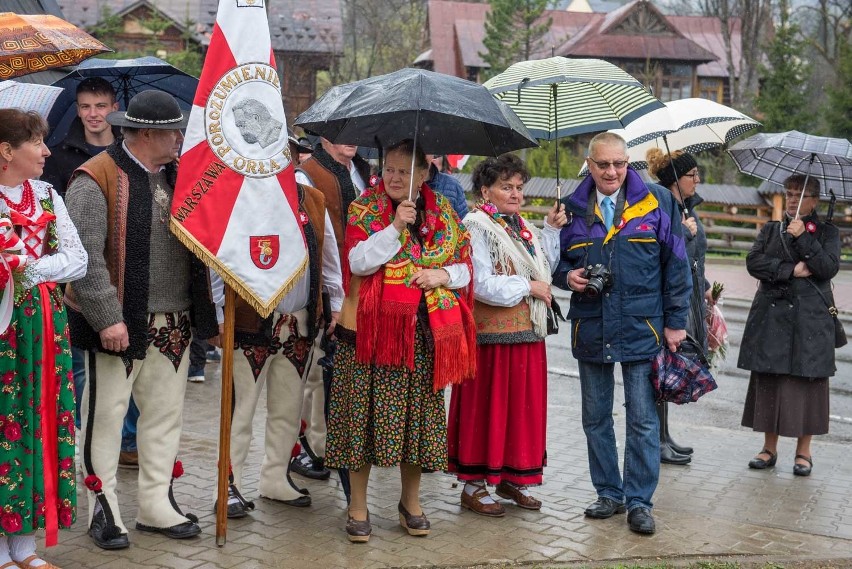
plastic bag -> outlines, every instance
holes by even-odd
[[[712,365],[716,363],[719,359],[725,359],[728,343],[728,331],[726,321],[718,303],[707,309],[707,315],[706,320],[707,324],[708,338],[709,359]]]

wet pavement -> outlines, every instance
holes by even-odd
[[[271,567],[300,569],[470,566],[493,563],[554,565],[624,559],[649,561],[739,556],[762,560],[795,560],[816,565],[818,560],[839,559],[839,567],[852,564],[852,466],[848,445],[814,439],[814,473],[806,479],[792,475],[794,443],[784,438],[776,467],[763,471],[750,470],[746,464],[759,448],[761,437],[733,422],[727,428],[695,422],[689,413],[673,413],[671,425],[677,439],[696,448],[692,463],[684,467],[664,465],[655,499],[656,535],[643,537],[629,531],[624,514],[603,521],[583,518],[583,509],[596,498],[589,480],[585,440],[579,418],[579,384],[573,376],[551,373],[548,424],[548,464],[544,484],[533,492],[545,504],[539,513],[508,505],[506,518],[489,520],[460,508],[460,488],[451,476],[439,473],[423,476],[422,505],[432,523],[432,534],[424,538],[409,537],[399,525],[396,510],[400,487],[397,470],[373,469],[369,499],[374,534],[368,544],[349,544],[345,532],[345,500],[335,473],[326,483],[293,477],[312,492],[313,506],[301,510],[257,497],[257,483],[265,414],[257,412],[254,443],[246,471],[246,498],[255,500],[257,508],[247,519],[230,520],[226,545],[215,546],[215,519],[212,508],[215,491],[220,383],[217,365],[208,364],[206,383],[188,385],[181,455],[186,474],[174,484],[180,507],[199,515],[203,536],[180,542],[130,529],[130,549],[108,552],[96,548],[85,534],[85,520],[60,535],[60,545],[48,552],[48,559],[65,569],[138,567],[194,569]],[[741,265],[708,265],[709,278],[726,282],[728,297],[750,299],[755,287]],[[125,522],[131,527],[136,509],[136,471],[120,470],[119,489]],[[843,272],[836,280],[835,296],[844,310],[852,310],[852,272]],[[615,415],[616,433],[623,449],[624,413],[618,400]],[[548,342],[550,350],[559,348],[560,337]],[[80,510],[85,513],[85,497],[81,495]]]

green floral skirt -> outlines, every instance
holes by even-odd
[[[44,475],[44,448],[54,443],[57,453],[58,478],[56,485],[56,502],[59,528],[69,528],[76,518],[76,498],[74,421],[75,405],[72,365],[66,315],[58,287],[51,292],[49,302],[53,319],[53,330],[45,330],[41,302],[42,288],[36,287],[25,292],[22,299],[16,303],[10,326],[0,337],[0,457],[0,535],[26,534],[45,526],[46,501]],[[51,413],[56,413],[56,440],[44,441],[42,435],[42,381],[56,381],[56,400],[48,404]],[[54,342],[54,369],[42,371],[43,339],[46,333],[52,334]]]
[[[334,373],[330,391],[326,462],[329,467],[357,470],[366,464],[384,467],[406,463],[419,465],[425,470],[445,470],[447,466],[446,421],[443,390],[437,392],[433,391],[433,371],[432,351],[424,333],[418,325],[415,340],[415,354],[414,371],[400,367],[363,365],[355,359],[354,333],[341,333],[334,359]]]

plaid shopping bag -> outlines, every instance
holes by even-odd
[[[655,390],[655,394],[657,402],[669,402],[677,404],[682,404],[696,401],[702,396],[717,388],[716,382],[709,370],[707,360],[701,347],[693,339],[688,337],[678,352],[671,352],[665,345],[652,360],[651,380]]]

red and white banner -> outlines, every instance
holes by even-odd
[[[268,315],[303,273],[307,265],[307,250],[298,212],[298,200],[293,165],[289,151],[286,119],[282,103],[281,86],[272,51],[265,0],[221,0],[186,133],[171,210],[173,232],[263,316]]]

